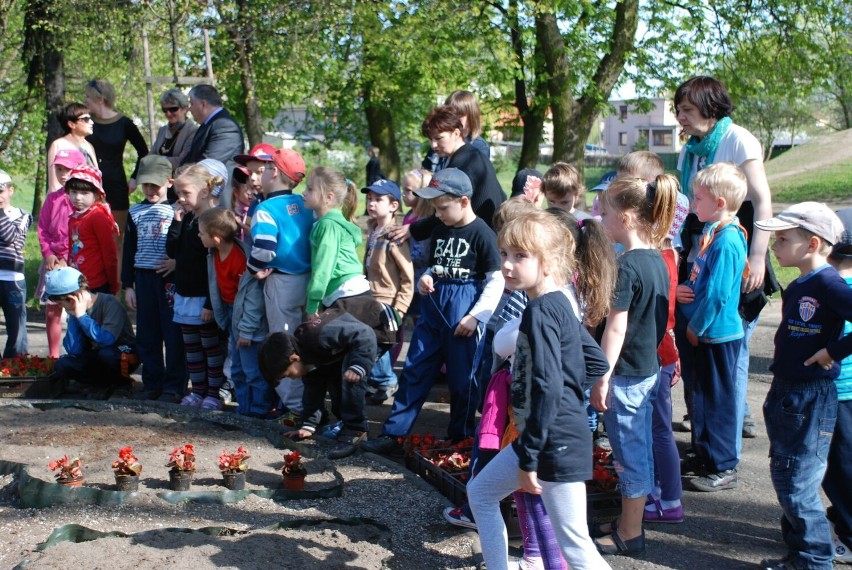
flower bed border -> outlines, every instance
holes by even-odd
[[[18,398],[39,399],[49,397],[50,389],[50,382],[48,376],[8,376],[6,377],[0,377],[0,398]]]

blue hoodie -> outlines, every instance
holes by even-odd
[[[690,319],[688,327],[698,338],[701,342],[713,344],[734,341],[743,337],[742,322],[738,310],[741,285],[747,261],[747,243],[744,229],[740,225],[736,216],[730,222],[724,225],[717,223],[706,225],[700,243],[710,238],[710,244],[703,247],[701,252],[694,262],[689,279],[686,283],[696,293],[693,303],[680,304],[681,311]]]

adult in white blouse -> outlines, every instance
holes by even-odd
[[[88,108],[80,103],[73,102],[66,105],[58,114],[58,120],[64,134],[52,142],[47,153],[48,193],[55,191],[62,186],[52,167],[56,154],[60,150],[76,150],[82,152],[89,166],[97,167],[97,157],[93,146],[85,138],[93,133],[93,120]]]

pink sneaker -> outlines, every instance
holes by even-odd
[[[684,510],[682,505],[668,509],[664,509],[659,501],[654,502],[656,508],[652,511],[645,509],[643,513],[643,521],[647,523],[666,523],[673,524],[682,523],[684,519]]]
[[[190,394],[186,396],[180,401],[180,405],[185,406],[195,407],[199,407],[202,405],[203,399],[198,395],[194,393],[190,393]]]
[[[220,399],[210,396],[205,397],[200,405],[201,408],[207,410],[222,410],[223,406],[223,402]]]

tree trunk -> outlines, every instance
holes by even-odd
[[[508,14],[510,25],[510,34],[513,50],[518,61],[519,70],[515,79],[515,105],[523,124],[523,135],[521,151],[517,167],[518,171],[525,168],[535,168],[538,162],[546,115],[547,103],[538,101],[535,97],[531,101],[527,91],[525,78],[527,74],[525,59],[525,53],[518,16],[518,0],[510,0]],[[542,67],[543,59],[539,42],[536,41],[532,73],[532,83],[536,97],[540,97],[540,87],[537,80],[544,75]]]
[[[554,161],[564,161],[574,164],[582,173],[584,148],[601,103],[607,100],[622,71],[628,55],[633,50],[638,22],[638,0],[618,0],[615,9],[615,20],[609,38],[609,50],[601,59],[590,81],[582,90],[582,94],[576,101],[573,94],[577,89],[577,75],[572,71],[564,40],[559,30],[556,15],[552,13],[541,13],[536,16],[536,38],[541,45],[547,74],[547,84],[554,127],[554,144],[553,155]]]
[[[246,124],[246,131],[250,147],[262,142],[264,133],[263,120],[256,92],[255,73],[253,63],[254,50],[252,36],[255,32],[253,24],[253,19],[246,0],[240,0],[236,3],[238,8],[237,21],[233,25],[228,27],[228,32],[233,42],[235,48],[243,93],[242,105]]]
[[[372,100],[372,83],[363,85],[365,113],[371,144],[379,148],[382,170],[389,179],[400,181],[401,167],[399,154],[396,141],[391,109],[385,103]]]

